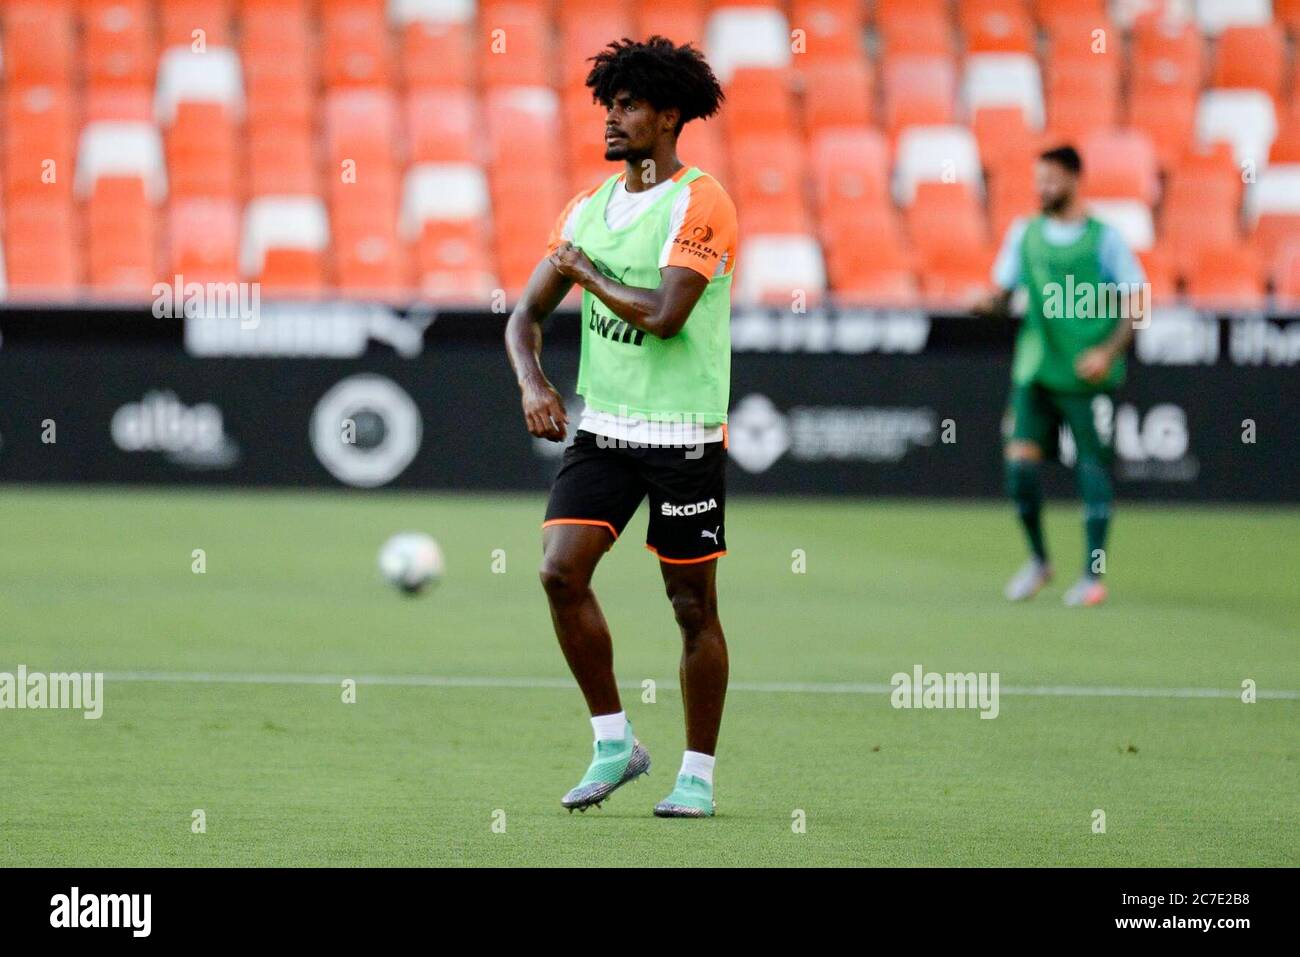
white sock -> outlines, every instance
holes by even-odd
[[[713,772],[715,761],[714,756],[688,750],[684,754],[680,773],[684,775],[691,775],[705,781],[711,785],[713,781]]]
[[[609,740],[623,740],[625,736],[626,716],[624,710],[616,713],[594,716],[590,718],[596,741]]]

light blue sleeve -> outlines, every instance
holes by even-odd
[[[1100,239],[1098,253],[1104,281],[1127,285],[1140,285],[1146,281],[1145,273],[1140,263],[1117,229],[1105,224]]]
[[[1014,221],[1008,229],[1001,248],[992,268],[992,280],[1002,290],[1013,290],[1021,284],[1021,245],[1028,223],[1027,219],[1021,218]]]

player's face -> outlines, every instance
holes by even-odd
[[[605,137],[605,159],[638,161],[652,155],[659,134],[660,114],[648,102],[634,98],[626,92],[618,92],[607,111],[604,133]]]
[[[1039,196],[1041,209],[1044,213],[1051,214],[1060,212],[1068,207],[1073,199],[1077,185],[1077,177],[1056,162],[1040,161],[1036,167],[1036,186]]]

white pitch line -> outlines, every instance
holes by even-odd
[[[356,675],[224,673],[130,672],[105,672],[106,682],[277,684],[336,685],[349,676],[360,686],[389,686],[541,689],[575,689],[574,681],[566,678],[409,675]],[[1154,688],[1107,686],[1001,686],[998,693],[1016,696],[1170,698],[1193,699],[1239,699],[1241,690],[1216,688]],[[727,690],[746,692],[887,695],[893,691],[893,685],[874,683],[758,682],[731,682]],[[1300,690],[1261,689],[1256,692],[1258,699],[1300,700]],[[622,689],[640,690],[639,681],[619,682]],[[670,681],[667,688],[676,688]]]

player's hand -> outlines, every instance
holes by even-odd
[[[564,277],[580,285],[597,275],[594,265],[586,254],[578,247],[565,240],[551,253],[548,258],[554,268]]]
[[[525,385],[522,391],[522,407],[528,431],[534,436],[558,442],[563,441],[567,434],[567,415],[563,401],[556,389],[549,382],[543,381],[538,383]]]
[[[1098,346],[1085,351],[1078,356],[1075,363],[1075,372],[1085,381],[1091,383],[1100,382],[1109,372],[1115,357],[1109,349],[1103,346]]]

